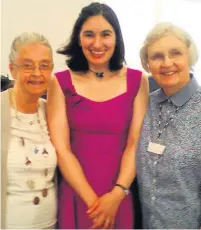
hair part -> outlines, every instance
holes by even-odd
[[[141,63],[144,69],[148,72],[149,72],[148,59],[148,49],[149,45],[150,45],[166,35],[172,34],[174,35],[183,42],[185,43],[188,48],[189,52],[189,64],[191,68],[197,62],[198,58],[198,51],[195,43],[190,34],[185,31],[181,28],[168,22],[162,22],[157,24],[156,24],[148,34],[145,40],[144,41],[143,45],[140,50],[140,55]]]
[[[69,68],[74,71],[88,71],[89,69],[88,62],[83,53],[82,48],[80,45],[80,33],[83,25],[88,18],[95,16],[102,15],[114,29],[116,37],[116,42],[115,49],[113,55],[110,60],[109,65],[109,69],[112,71],[118,70],[122,68],[125,61],[125,49],[124,45],[123,38],[119,22],[117,17],[113,10],[108,6],[106,4],[102,4],[98,2],[94,2],[87,6],[82,9],[74,25],[72,33],[69,42],[65,45],[57,50],[57,53],[65,55],[67,58],[66,63]]]
[[[15,38],[12,43],[9,56],[9,60],[11,63],[15,61],[18,54],[22,47],[23,47],[28,44],[40,44],[45,46],[49,48],[52,53],[52,49],[50,45],[48,40],[41,34],[34,32],[31,33],[25,32]]]

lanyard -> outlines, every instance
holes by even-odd
[[[168,121],[166,121],[164,126],[162,130],[161,128],[162,116],[162,103],[160,103],[160,107],[158,108],[160,108],[159,115],[159,121],[158,125],[159,129],[157,139],[159,139],[166,128],[169,126],[170,122],[173,122],[175,116],[179,110],[181,108],[177,107],[176,108],[176,109],[169,119],[166,120]]]

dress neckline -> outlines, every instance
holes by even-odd
[[[72,77],[70,72],[68,69],[70,84],[71,88],[72,86],[73,93],[74,93],[83,99],[88,101],[92,103],[95,103],[100,104],[110,102],[120,98],[128,94],[128,74],[129,68],[126,68],[126,91],[116,96],[103,101],[96,101],[91,99],[79,94],[79,92],[78,94],[74,86],[72,81]]]

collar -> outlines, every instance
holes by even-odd
[[[190,100],[190,99],[197,90],[199,86],[199,85],[196,80],[192,73],[190,76],[191,78],[187,85],[178,92],[175,94],[169,97],[165,95],[164,91],[160,88],[161,89],[157,90],[157,94],[153,95],[154,96],[156,101],[159,103],[163,102],[167,100],[170,100],[174,105],[178,107],[183,106],[186,102]]]

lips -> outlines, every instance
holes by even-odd
[[[177,72],[173,71],[175,72],[171,71],[173,72],[168,71],[170,72],[163,72],[162,74],[166,76],[171,76],[175,74]]]
[[[33,85],[38,86],[42,85],[44,82],[42,81],[28,81],[28,83]]]
[[[97,51],[91,50],[90,52],[94,58],[99,58],[103,57],[106,51]]]

